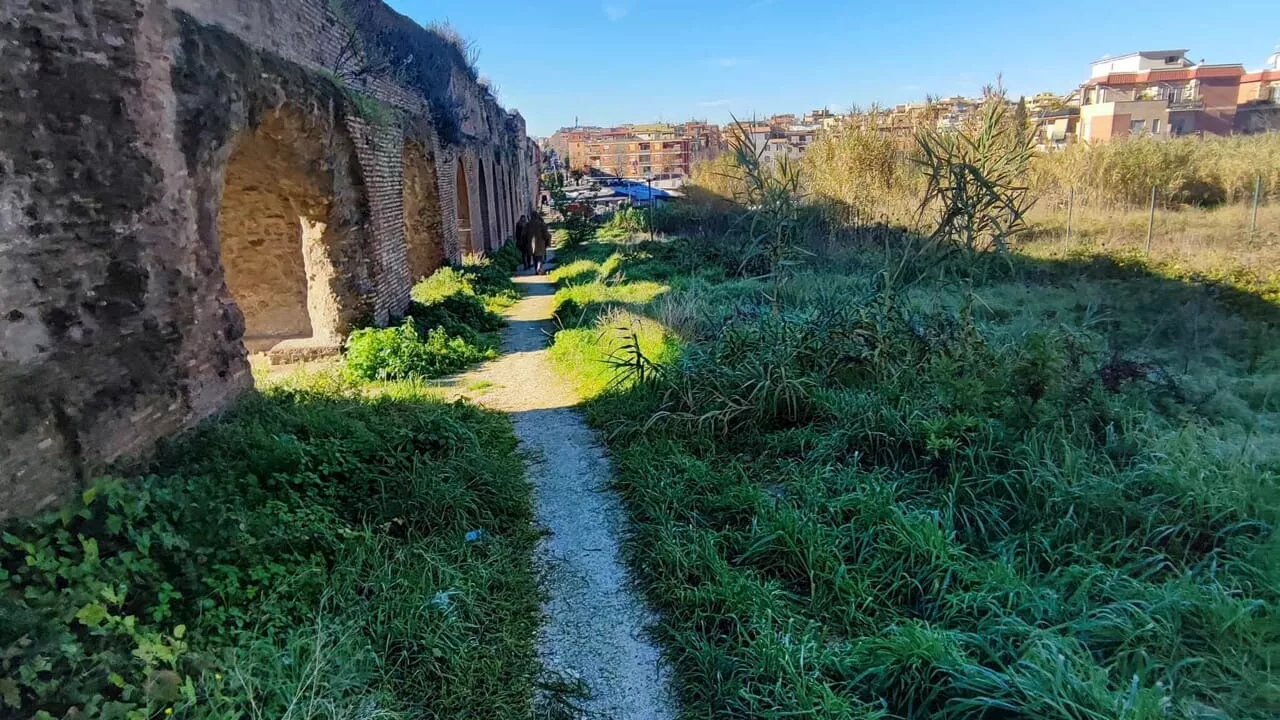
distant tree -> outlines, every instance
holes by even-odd
[[[1029,117],[1026,103],[1025,96],[1020,96],[1019,100],[1015,108],[1013,119],[1015,128],[1024,129],[1029,125]]]

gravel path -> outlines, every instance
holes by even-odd
[[[534,487],[537,520],[546,535],[538,550],[548,596],[544,609],[545,621],[539,640],[539,655],[551,678],[583,683],[590,696],[572,702],[585,711],[585,717],[613,720],[664,720],[676,716],[660,654],[643,632],[652,619],[631,585],[618,550],[625,518],[618,497],[608,486],[611,472],[608,460],[574,406],[580,400],[550,365],[546,350],[553,311],[554,286],[545,277],[517,276],[527,295],[506,313],[509,325],[503,332],[503,355],[460,379],[459,384],[470,389],[466,394],[479,404],[511,414]]]

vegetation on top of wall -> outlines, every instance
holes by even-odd
[[[410,386],[354,384],[336,372],[295,379],[250,397],[237,410],[172,443],[138,477],[102,479],[57,513],[5,525],[0,547],[0,717],[69,718],[412,718],[430,712],[452,717],[469,716],[482,698],[487,716],[529,718],[539,595],[530,559],[534,541],[528,494],[510,425],[497,414],[427,398]]]
[[[465,108],[455,95],[466,90],[454,87],[455,76],[459,74],[481,91],[477,66],[478,51],[473,43],[465,40],[449,25],[435,22],[426,29],[377,0],[333,0],[344,8],[342,16],[359,40],[363,62],[390,76],[398,83],[417,91],[428,100],[439,137],[443,143],[456,145],[464,143]]]
[[[348,96],[360,117],[376,125],[383,127],[389,127],[398,125],[402,118],[402,113],[396,108],[370,95],[354,91],[348,88],[344,88]]]

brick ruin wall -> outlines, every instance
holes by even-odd
[[[532,209],[537,191],[536,151],[518,114],[504,111],[461,61],[394,74],[365,73],[347,79],[338,58],[351,55],[353,16],[377,19],[397,41],[447,49],[447,41],[369,0],[7,0],[0,4],[0,497],[0,518],[31,514],[54,505],[118,459],[144,455],[155,442],[229,406],[253,385],[246,353],[286,338],[335,345],[356,325],[392,322],[408,306],[411,283],[444,262],[461,260],[456,179],[461,165],[471,203],[476,248],[495,248],[511,235],[517,215]],[[480,167],[489,186],[480,191]]]

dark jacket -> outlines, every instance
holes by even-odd
[[[546,255],[551,243],[551,235],[547,226],[540,215],[535,214],[529,221],[525,231],[529,237],[529,247],[533,255],[541,257]]]
[[[528,220],[522,215],[517,223],[514,235],[517,249],[523,253],[529,252],[531,247],[530,240],[528,233]]]

